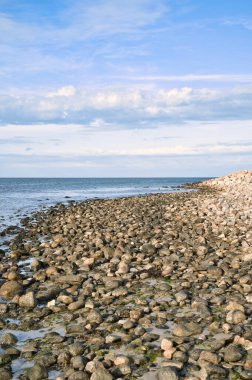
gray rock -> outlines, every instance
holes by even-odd
[[[244,349],[240,346],[232,344],[231,344],[227,347],[225,347],[224,356],[224,360],[227,362],[235,362],[239,361],[244,357],[245,353]]]
[[[193,335],[197,335],[201,333],[202,331],[202,329],[200,325],[196,323],[192,322],[186,322],[184,323],[180,323],[174,326],[173,333],[175,336],[182,337],[188,337]]]
[[[98,310],[94,310],[96,309],[93,310],[88,314],[87,319],[90,323],[95,323],[100,324],[102,321],[103,320],[101,315]]]
[[[171,367],[164,367],[158,371],[157,376],[158,380],[179,380],[179,377],[175,368]]]
[[[71,344],[68,348],[71,355],[73,356],[82,355],[84,351],[84,346],[83,344],[79,342],[74,342],[76,343]]]
[[[72,357],[71,362],[71,363],[73,367],[74,368],[79,370],[83,370],[85,367],[85,363],[84,358],[80,355],[79,355]]]
[[[98,363],[93,373],[90,378],[90,380],[111,380],[113,379],[111,374],[103,367],[101,363]]]
[[[181,291],[177,293],[176,292],[175,297],[177,302],[181,302],[185,301],[188,297],[188,295],[185,291]]]
[[[87,373],[82,371],[77,371],[73,372],[69,377],[68,375],[68,380],[88,380],[89,378],[89,377]]]
[[[17,339],[15,335],[10,333],[4,333],[6,334],[2,335],[0,342],[1,342],[1,345],[15,345],[15,344],[17,341]]]
[[[0,379],[3,380],[10,380],[12,379],[12,375],[10,371],[4,368],[0,368]]]
[[[211,364],[207,364],[203,366],[201,370],[202,378],[212,380],[226,379],[228,371],[224,368],[220,366]]]
[[[48,372],[46,368],[45,367],[38,364],[35,364],[33,367],[28,369],[27,372],[29,380],[40,380],[47,379],[48,377]]]

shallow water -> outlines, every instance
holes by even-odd
[[[18,346],[22,346],[26,341],[31,339],[42,338],[48,333],[52,332],[56,332],[64,337],[65,333],[65,329],[63,327],[59,326],[52,326],[48,328],[43,328],[36,330],[29,330],[27,331],[19,330],[5,329],[0,331],[0,337],[6,333],[10,333],[16,336],[18,340],[17,345]]]
[[[82,200],[98,198],[111,198],[153,193],[179,192],[184,190],[177,188],[186,183],[197,182],[206,178],[72,178],[51,178],[47,179],[35,178],[0,178],[0,232],[5,226],[18,224],[20,218],[28,215],[32,212],[55,204],[59,202],[67,203],[70,199],[78,201]]]

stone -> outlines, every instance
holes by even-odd
[[[179,380],[179,377],[175,368],[171,367],[164,367],[158,371],[157,376],[158,380]]]
[[[47,379],[48,377],[48,372],[46,368],[45,367],[38,364],[35,364],[33,367],[28,369],[27,371],[28,379],[31,380],[40,380]]]
[[[70,344],[68,348],[71,355],[74,356],[82,355],[84,352],[84,347],[83,343],[79,342],[74,342],[76,343]]]
[[[78,301],[70,303],[68,306],[68,310],[71,311],[75,311],[83,307],[84,307],[85,303],[83,300],[78,300]]]
[[[57,361],[58,365],[61,366],[65,367],[66,366],[70,363],[71,357],[70,353],[66,351],[62,351],[64,352],[60,352],[58,356]]]
[[[205,256],[208,251],[208,248],[205,246],[199,246],[197,249],[197,255],[200,256]]]
[[[3,334],[0,340],[1,344],[1,345],[5,346],[10,345],[15,345],[17,341],[17,337],[14,334],[10,333],[7,333]]]
[[[252,260],[252,253],[250,253],[243,256],[243,261],[247,262],[251,262]]]
[[[228,345],[230,346],[225,347],[224,354],[224,360],[227,362],[236,362],[242,360],[245,354],[245,350],[240,346],[232,344]]]
[[[112,376],[104,367],[100,367],[95,369],[90,378],[90,380],[113,380]]]
[[[128,319],[123,323],[123,324],[122,326],[124,330],[128,330],[132,329],[135,325],[135,324],[132,320]]]
[[[170,340],[166,338],[164,338],[163,340],[162,338],[161,345],[161,349],[165,351],[171,349],[173,346],[173,342]]]
[[[82,371],[76,371],[74,372],[68,376],[68,380],[89,380],[89,378],[88,374]]]
[[[108,335],[105,339],[106,344],[112,344],[118,342],[122,341],[121,340],[121,336],[115,334],[112,334]]]
[[[244,313],[240,310],[232,310],[228,312],[226,317],[226,321],[231,324],[239,324],[245,321],[246,317]]]
[[[21,307],[32,308],[36,307],[37,303],[37,301],[34,295],[34,292],[30,291],[23,295],[19,298],[19,304]]]
[[[35,360],[36,364],[38,364],[47,368],[49,368],[55,364],[57,362],[56,357],[55,355],[43,354],[45,355],[41,355],[37,356]]]
[[[80,355],[79,355],[72,357],[71,362],[71,363],[73,367],[74,368],[79,370],[83,370],[85,367],[85,362],[84,358]]]
[[[219,362],[220,361],[218,357],[215,353],[208,351],[202,351],[199,357],[199,362],[204,361],[208,362],[212,364],[216,364],[216,366]]]
[[[199,324],[198,324],[194,322],[187,322],[183,323],[180,323],[175,325],[173,329],[173,333],[175,336],[182,337],[188,337],[193,335],[197,335],[201,333],[202,331],[202,329]]]
[[[90,311],[87,317],[87,320],[91,323],[95,323],[99,324],[101,323],[103,319],[99,311],[94,309],[91,311]]]
[[[118,357],[117,355],[114,361],[114,363],[117,367],[118,366],[126,364],[129,364],[129,360],[128,357],[127,357],[123,355],[119,355]]]
[[[11,371],[8,370],[4,368],[0,368],[0,379],[3,380],[11,380],[12,378],[12,376]]]
[[[0,316],[1,316],[7,313],[8,311],[8,305],[3,303],[1,304],[0,305]]]
[[[4,298],[12,298],[18,294],[19,294],[22,292],[23,288],[21,284],[16,281],[12,280],[13,281],[6,281],[0,288],[0,296]]]
[[[10,363],[12,360],[13,359],[11,355],[4,352],[0,352],[0,367]]]
[[[177,302],[182,302],[188,299],[188,295],[185,291],[181,291],[177,293],[176,292],[175,297]]]
[[[69,285],[81,284],[83,280],[82,276],[80,275],[67,275],[63,276],[59,276],[55,281],[60,284],[71,284]]]
[[[224,368],[220,366],[211,364],[205,364],[207,365],[203,365],[201,370],[200,372],[202,377],[200,377],[200,378],[208,380],[215,380],[224,379],[226,380],[228,371]]]
[[[128,273],[129,269],[129,268],[128,264],[122,261],[121,261],[118,266],[117,274],[124,274]]]

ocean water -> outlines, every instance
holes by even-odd
[[[76,201],[99,198],[112,198],[146,194],[151,193],[162,193],[184,191],[177,187],[186,183],[191,183],[207,179],[205,178],[71,178],[0,178],[0,233],[6,226],[13,225],[17,225],[20,219],[37,210],[51,206],[59,202],[67,203],[71,200]]]

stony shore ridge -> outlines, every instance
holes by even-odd
[[[55,206],[23,220],[23,226],[9,243],[9,252],[0,251],[0,328],[0,380],[6,380],[14,378],[36,380],[44,379],[95,380],[129,379],[164,380],[252,379],[252,194],[252,171],[244,171],[196,184],[197,191],[166,194],[159,194],[110,200],[99,200]]]

